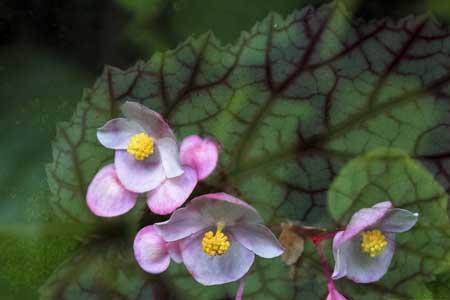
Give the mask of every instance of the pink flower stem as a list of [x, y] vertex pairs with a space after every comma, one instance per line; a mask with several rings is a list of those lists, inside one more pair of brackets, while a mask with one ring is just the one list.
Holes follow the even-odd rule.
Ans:
[[245, 279], [244, 277], [240, 280], [238, 289], [236, 295], [235, 300], [242, 300], [243, 295], [244, 291], [245, 283]]
[[330, 267], [323, 252], [322, 246], [321, 245], [321, 241], [317, 241], [313, 239], [312, 241], [319, 256], [320, 261], [322, 269], [326, 277], [328, 282], [331, 280], [331, 272]]
[[314, 245], [317, 252], [319, 256], [322, 269], [327, 279], [327, 285], [329, 293], [327, 299], [328, 300], [346, 300], [346, 298], [339, 293], [336, 288], [334, 282], [332, 278], [332, 274], [330, 266], [324, 254], [323, 249], [321, 243], [325, 240], [332, 239], [337, 232], [333, 232], [331, 233], [325, 233], [316, 235], [310, 237], [310, 239]]
[[294, 232], [298, 233], [298, 234], [307, 238], [314, 244], [316, 251], [319, 256], [322, 269], [327, 279], [328, 286], [334, 288], [334, 282], [331, 277], [331, 269], [324, 254], [321, 243], [325, 240], [332, 240], [338, 231], [342, 230], [342, 227], [335, 231], [329, 232], [324, 230], [312, 228], [308, 228], [300, 226], [294, 226], [293, 228]]

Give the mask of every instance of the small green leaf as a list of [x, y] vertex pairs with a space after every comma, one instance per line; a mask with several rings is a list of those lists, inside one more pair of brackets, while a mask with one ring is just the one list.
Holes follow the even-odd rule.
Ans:
[[448, 196], [442, 188], [425, 168], [414, 161], [401, 151], [380, 149], [359, 157], [349, 162], [341, 171], [334, 181], [329, 191], [329, 210], [332, 217], [341, 224], [345, 225], [353, 213], [362, 208], [369, 207], [378, 202], [390, 200], [395, 206], [419, 213], [419, 222], [408, 232], [396, 235], [396, 249], [393, 261], [386, 275], [378, 282], [368, 285], [364, 285], [364, 289], [348, 282], [342, 286], [342, 290], [359, 299], [372, 299], [377, 296], [388, 295], [405, 299], [417, 298], [421, 299], [430, 298], [430, 292], [423, 283], [435, 280], [435, 275], [450, 268], [450, 255], [448, 251], [450, 244], [450, 226], [447, 210]]

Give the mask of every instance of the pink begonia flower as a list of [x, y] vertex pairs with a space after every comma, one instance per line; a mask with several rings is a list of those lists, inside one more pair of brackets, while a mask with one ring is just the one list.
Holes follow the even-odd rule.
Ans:
[[[214, 169], [217, 163], [219, 147], [217, 143], [209, 138], [203, 139], [195, 135], [187, 137], [183, 140], [179, 152], [177, 143], [172, 132], [160, 115], [137, 103], [127, 102], [122, 107], [123, 112], [131, 120], [121, 119], [115, 119], [110, 121], [98, 131], [98, 137], [102, 144], [108, 147], [116, 147], [115, 163], [100, 170], [89, 185], [87, 193], [87, 204], [91, 211], [98, 216], [107, 217], [112, 217], [124, 214], [134, 207], [138, 193], [147, 192], [147, 204], [151, 211], [157, 214], [170, 214], [185, 202], [199, 181], [207, 177]], [[147, 159], [142, 159], [142, 152], [146, 149], [155, 143], [156, 147]], [[181, 169], [181, 174], [173, 177], [167, 173], [166, 169], [174, 170], [178, 168], [178, 163]], [[136, 145], [136, 136], [143, 139], [144, 150], [140, 151]], [[155, 187], [155, 180], [151, 179], [152, 174], [162, 178]], [[155, 133], [151, 136], [146, 132], [159, 132], [159, 135]], [[158, 140], [152, 136], [166, 136]], [[152, 182], [150, 187], [143, 178]]]
[[335, 260], [335, 266], [332, 278], [335, 279], [346, 277], [357, 283], [370, 283], [378, 280], [386, 273], [392, 259], [395, 247], [395, 234], [407, 231], [415, 225], [418, 219], [418, 214], [404, 209], [394, 208], [391, 202], [388, 201], [377, 204], [370, 208], [365, 208], [360, 210], [353, 215], [345, 230], [337, 232], [333, 240], [333, 253]]
[[254, 260], [255, 254], [265, 258], [271, 258], [281, 255], [284, 250], [272, 232], [262, 224], [263, 220], [256, 210], [245, 202], [225, 193], [214, 193], [200, 196], [192, 200], [186, 207], [178, 209], [174, 212], [168, 221], [145, 227], [138, 232], [134, 242], [134, 252], [138, 263], [146, 271], [152, 273], [161, 273], [167, 269], [171, 259], [178, 263], [182, 261], [195, 280], [204, 285], [216, 285], [236, 281], [243, 277], [249, 270]]
[[347, 300], [343, 295], [338, 292], [332, 280], [330, 280], [327, 285], [328, 289], [328, 294], [326, 300]]
[[123, 185], [127, 190], [138, 193], [143, 193], [152, 190], [160, 185], [164, 180], [177, 177], [184, 173], [180, 160], [179, 150], [176, 138], [169, 126], [165, 121], [160, 114], [136, 102], [125, 102], [121, 107], [122, 112], [126, 118], [119, 118], [108, 121], [104, 126], [98, 129], [97, 133], [97, 137], [101, 144], [107, 148], [116, 150], [114, 163], [117, 175]]

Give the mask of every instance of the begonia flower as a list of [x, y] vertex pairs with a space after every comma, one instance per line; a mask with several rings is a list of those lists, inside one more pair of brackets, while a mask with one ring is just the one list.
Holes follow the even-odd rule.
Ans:
[[333, 253], [335, 260], [335, 266], [332, 278], [335, 279], [346, 277], [355, 282], [360, 283], [367, 283], [377, 281], [386, 273], [392, 259], [395, 247], [395, 234], [410, 230], [415, 225], [418, 219], [418, 214], [407, 210], [393, 207], [391, 202], [387, 201], [376, 204], [370, 208], [365, 208], [360, 210], [353, 215], [349, 223], [343, 231], [339, 231], [335, 236], [333, 240]]
[[[213, 171], [217, 164], [219, 147], [215, 141], [209, 138], [203, 139], [195, 135], [189, 136], [183, 139], [179, 151], [177, 142], [170, 128], [159, 114], [137, 103], [127, 102], [122, 106], [123, 113], [128, 119], [119, 118], [110, 121], [98, 131], [98, 138], [103, 145], [116, 150], [115, 160], [114, 164], [100, 170], [89, 185], [87, 195], [87, 204], [91, 211], [98, 216], [107, 217], [113, 217], [126, 213], [135, 205], [138, 193], [147, 192], [147, 205], [152, 212], [163, 215], [171, 213], [186, 201], [199, 181], [204, 179]], [[181, 170], [180, 175], [175, 174], [174, 170]]]
[[225, 193], [214, 193], [200, 196], [192, 200], [186, 207], [176, 210], [167, 221], [145, 227], [138, 232], [134, 244], [134, 251], [137, 262], [146, 271], [152, 273], [161, 273], [167, 269], [171, 259], [177, 262], [183, 262], [187, 269], [196, 281], [204, 285], [213, 285], [222, 284], [239, 280], [248, 272], [254, 261], [255, 254], [265, 258], [272, 258], [283, 254], [283, 248], [270, 230], [263, 225], [263, 220], [259, 214], [252, 206], [241, 200]]
[[121, 107], [122, 112], [126, 118], [117, 118], [109, 121], [97, 131], [97, 137], [101, 144], [107, 148], [115, 150], [115, 156], [114, 163], [117, 175], [123, 185], [127, 190], [138, 193], [142, 193], [147, 192], [159, 186], [162, 182], [168, 178], [178, 177], [184, 173], [180, 159], [179, 150], [176, 138], [171, 129], [160, 114], [136, 102], [125, 102]]

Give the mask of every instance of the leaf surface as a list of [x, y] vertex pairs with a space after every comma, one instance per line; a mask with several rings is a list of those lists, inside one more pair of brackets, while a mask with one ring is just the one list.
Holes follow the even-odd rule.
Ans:
[[101, 242], [99, 244], [95, 243], [82, 248], [79, 252], [60, 266], [40, 290], [40, 299], [47, 299], [74, 300], [78, 299], [99, 300], [105, 299], [124, 300], [164, 299], [165, 292], [161, 289], [162, 285], [158, 286], [153, 278], [139, 269], [139, 268], [132, 258], [132, 250], [127, 247], [123, 248], [124, 244], [119, 242], [115, 243]]
[[[386, 19], [367, 22], [356, 20], [341, 5], [331, 4], [318, 9], [308, 8], [293, 13], [284, 19], [274, 13], [243, 34], [236, 44], [223, 46], [211, 33], [186, 41], [174, 50], [156, 54], [149, 60], [124, 71], [108, 68], [92, 90], [84, 98], [70, 123], [62, 125], [54, 147], [54, 162], [48, 169], [50, 185], [55, 196], [53, 205], [78, 222], [92, 222], [84, 200], [86, 186], [97, 169], [111, 159], [111, 152], [103, 150], [95, 138], [95, 130], [114, 115], [114, 107], [125, 101], [137, 101], [163, 113], [180, 138], [195, 133], [216, 138], [222, 145], [219, 168], [196, 192], [225, 191], [245, 199], [261, 212], [269, 226], [277, 225], [286, 218], [302, 221], [310, 225], [336, 226], [336, 219], [328, 213], [326, 196], [332, 182], [346, 161], [378, 148], [397, 148], [423, 163], [437, 181], [448, 191], [450, 184], [450, 109], [449, 92], [450, 32], [428, 17], [409, 17], [396, 22]], [[297, 273], [283, 288], [283, 294], [254, 293], [250, 299], [287, 299], [315, 299], [325, 296], [324, 284], [305, 275], [318, 273], [316, 259], [307, 248]], [[185, 286], [173, 278], [168, 279], [177, 289], [186, 290], [193, 282], [185, 272]], [[214, 299], [222, 299], [225, 292], [221, 286]], [[413, 260], [404, 265], [414, 269], [417, 262]], [[258, 289], [249, 284], [245, 293]], [[256, 273], [263, 272], [259, 264], [254, 267]], [[390, 286], [381, 291], [390, 292], [394, 287]], [[402, 276], [394, 271], [392, 276]]]

